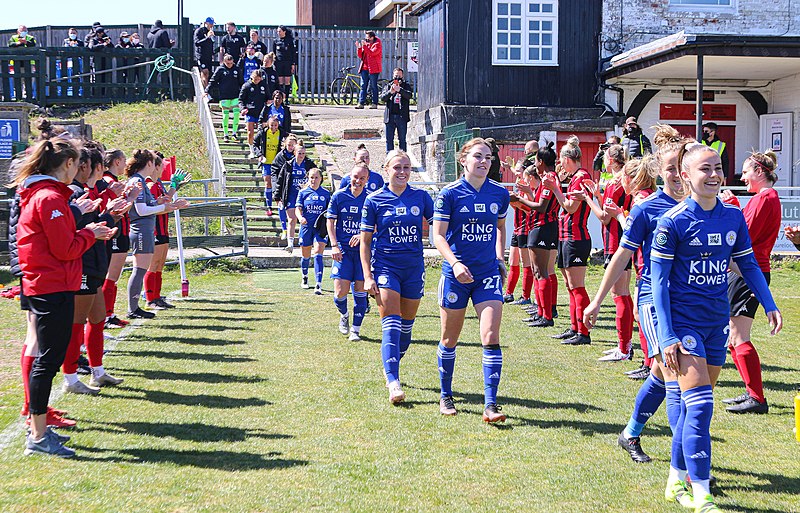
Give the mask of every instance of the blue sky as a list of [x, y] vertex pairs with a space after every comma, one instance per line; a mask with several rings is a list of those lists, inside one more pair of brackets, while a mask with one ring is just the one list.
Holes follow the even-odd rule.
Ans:
[[[108, 25], [134, 23], [145, 23], [149, 26], [156, 19], [162, 19], [165, 24], [177, 24], [177, 0], [132, 0], [115, 1], [79, 0], [75, 1], [63, 0], [8, 1], [3, 0], [3, 20], [0, 29], [16, 28], [20, 24], [31, 26], [56, 25], [91, 25], [95, 20]], [[207, 0], [184, 0], [184, 13], [194, 25], [200, 23], [208, 16], [214, 17], [217, 22], [234, 21], [239, 24], [262, 25], [294, 24], [296, 19], [296, 0], [258, 0], [254, 2], [223, 2]]]

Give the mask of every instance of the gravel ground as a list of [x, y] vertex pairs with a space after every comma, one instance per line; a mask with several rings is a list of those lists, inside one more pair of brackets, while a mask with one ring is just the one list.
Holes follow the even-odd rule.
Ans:
[[[370, 168], [375, 171], [381, 171], [386, 154], [385, 147], [383, 115], [383, 108], [358, 110], [352, 107], [338, 106], [302, 105], [297, 107], [304, 119], [305, 125], [309, 134], [317, 138], [321, 138], [326, 135], [337, 140], [317, 145], [322, 158], [326, 160], [329, 172], [341, 174], [349, 172], [356, 149], [360, 143], [364, 143], [369, 151], [371, 156]], [[346, 140], [342, 138], [345, 129], [374, 129], [380, 131], [380, 138]], [[420, 180], [420, 176], [416, 173], [412, 173], [412, 181]]]

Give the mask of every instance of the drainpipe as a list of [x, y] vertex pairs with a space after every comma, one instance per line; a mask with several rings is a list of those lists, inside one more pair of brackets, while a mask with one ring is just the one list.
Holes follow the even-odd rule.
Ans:
[[[624, 117], [623, 106], [624, 108], [624, 90], [616, 86], [610, 85], [605, 82], [602, 77], [603, 66], [611, 60], [611, 57], [607, 57], [598, 61], [597, 75], [598, 91], [595, 96], [595, 105], [604, 107], [607, 111], [611, 112], [615, 119], [616, 124], [616, 117]], [[603, 100], [602, 93], [605, 90], [610, 90], [618, 93], [618, 97], [617, 108], [615, 109]]]

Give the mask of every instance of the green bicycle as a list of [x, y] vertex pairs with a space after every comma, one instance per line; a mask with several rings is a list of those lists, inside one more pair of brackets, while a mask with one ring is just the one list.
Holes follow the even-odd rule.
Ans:
[[[357, 98], [361, 87], [360, 83], [361, 79], [360, 75], [351, 72], [355, 66], [350, 66], [339, 69], [341, 76], [333, 80], [329, 87], [330, 94], [335, 103], [339, 105], [351, 105]], [[389, 83], [389, 80], [383, 79], [379, 79], [377, 83], [378, 89], [380, 92], [385, 85]], [[370, 103], [369, 96], [366, 103]]]

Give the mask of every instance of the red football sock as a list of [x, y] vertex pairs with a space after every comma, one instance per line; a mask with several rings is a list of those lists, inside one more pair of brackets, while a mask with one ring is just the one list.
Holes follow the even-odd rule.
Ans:
[[649, 368], [652, 364], [652, 359], [649, 355], [648, 347], [648, 343], [644, 334], [641, 324], [639, 324], [639, 331], [640, 347], [644, 356], [644, 365]]
[[541, 280], [535, 279], [534, 275], [534, 282], [533, 286], [536, 305], [537, 305], [537, 315], [541, 317], [544, 311], [543, 306], [544, 303], [543, 298], [543, 291], [541, 285]]
[[541, 301], [538, 303], [543, 315], [547, 320], [552, 320], [552, 309], [553, 305], [551, 288], [552, 286], [551, 282], [548, 277], [538, 280], [538, 286], [541, 292]]
[[111, 280], [107, 279], [104, 282], [102, 289], [104, 297], [106, 308], [106, 316], [109, 317], [114, 314], [115, 302], [117, 294], [117, 283]]
[[632, 311], [630, 308], [628, 300], [631, 296], [614, 296], [614, 302], [616, 306], [616, 326], [618, 338], [618, 350], [626, 355], [630, 350], [630, 346], [632, 334], [632, 324], [633, 320]]
[[568, 288], [569, 300], [570, 326], [573, 331], [578, 332], [577, 317], [576, 313], [577, 305], [577, 299], [575, 296], [575, 290]]
[[760, 359], [756, 349], [749, 340], [737, 346], [735, 352], [740, 364], [738, 369], [750, 396], [754, 398], [761, 403], [765, 401], [760, 363]]
[[625, 339], [628, 343], [629, 349], [632, 348], [632, 343], [633, 331], [635, 319], [635, 308], [632, 296], [628, 295], [623, 296], [626, 300], [626, 311], [627, 317], [624, 325], [625, 331]]
[[586, 287], [579, 287], [574, 289], [574, 294], [576, 301], [576, 315], [578, 324], [579, 332], [584, 335], [588, 335], [589, 333], [588, 327], [583, 322], [583, 315], [585, 308], [589, 305], [591, 301], [585, 288]]
[[91, 367], [97, 367], [102, 366], [104, 343], [103, 331], [104, 327], [104, 322], [102, 321], [96, 324], [87, 323], [84, 339], [84, 344], [86, 348], [88, 361]]
[[506, 292], [506, 296], [514, 293], [520, 274], [520, 265], [512, 265], [509, 269], [508, 280]]
[[532, 267], [525, 267], [523, 270], [523, 298], [527, 299], [531, 299], [531, 293], [534, 280], [534, 275]]
[[21, 374], [24, 392], [24, 406], [23, 411], [27, 413], [28, 411], [30, 396], [30, 375], [35, 357], [33, 356], [26, 356], [27, 345], [23, 345], [20, 363], [21, 367]]
[[76, 374], [78, 366], [78, 361], [80, 354], [80, 348], [84, 340], [84, 324], [73, 324], [70, 341], [66, 353], [64, 361], [62, 365], [62, 372], [65, 374]]
[[155, 273], [147, 271], [144, 277], [144, 282], [146, 301], [149, 302], [155, 299], [153, 296], [155, 288]]
[[162, 272], [160, 271], [155, 273], [155, 291], [154, 298], [157, 299], [161, 297], [162, 295]]
[[558, 282], [557, 275], [553, 274], [548, 277], [551, 287], [551, 296], [552, 306], [554, 309], [558, 302]]
[[731, 344], [728, 349], [729, 349], [731, 356], [731, 358], [735, 366], [735, 367], [740, 374], [741, 377], [741, 371], [739, 370], [740, 364], [737, 353], [736, 352], [736, 348]]

